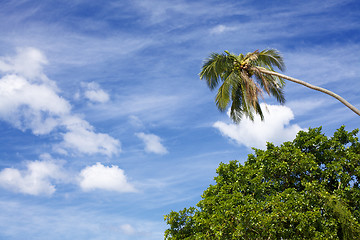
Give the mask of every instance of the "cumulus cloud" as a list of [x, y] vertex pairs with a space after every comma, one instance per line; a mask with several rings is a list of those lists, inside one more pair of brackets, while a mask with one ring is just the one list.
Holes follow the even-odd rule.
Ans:
[[26, 169], [20, 170], [13, 168], [6, 168], [0, 171], [0, 186], [11, 191], [27, 194], [34, 195], [52, 195], [56, 190], [53, 184], [54, 181], [58, 181], [66, 179], [66, 176], [62, 168], [62, 163], [51, 159], [48, 159], [40, 161], [35, 161], [27, 162]]
[[[24, 131], [29, 129], [35, 134], [47, 134], [59, 128], [66, 131], [62, 134], [63, 142], [56, 147], [58, 152], [65, 153], [70, 149], [80, 153], [93, 154], [99, 153], [107, 155], [117, 154], [120, 150], [120, 142], [107, 134], [101, 133], [96, 133], [91, 125], [86, 121], [71, 113], [71, 104], [60, 96], [55, 82], [47, 78], [43, 71], [43, 65], [47, 63], [45, 56], [38, 50], [33, 48], [18, 49], [17, 55], [13, 57], [6, 57], [0, 58], [0, 72], [5, 74], [0, 79], [0, 119], [9, 123], [19, 129]], [[89, 83], [87, 86], [90, 98], [94, 101], [99, 101], [104, 102], [108, 97], [106, 93], [102, 91], [96, 83]]]
[[55, 146], [55, 150], [60, 153], [67, 153], [66, 149], [71, 149], [79, 153], [91, 154], [100, 153], [108, 156], [112, 156], [114, 154], [118, 154], [121, 150], [121, 143], [117, 140], [106, 134], [100, 133], [95, 133], [93, 127], [86, 121], [76, 116], [69, 116], [63, 119], [63, 123], [67, 130], [67, 132], [63, 134], [63, 141], [59, 144]]
[[16, 127], [22, 130], [31, 129], [34, 134], [46, 134], [52, 131], [57, 126], [60, 124], [60, 118], [62, 115], [69, 114], [71, 108], [69, 103], [58, 95], [51, 87], [45, 84], [32, 84], [23, 77], [16, 75], [7, 75], [0, 79], [0, 119], [4, 120], [12, 124]]
[[260, 104], [263, 111], [265, 120], [261, 121], [260, 117], [256, 116], [253, 122], [246, 118], [243, 119], [239, 124], [227, 123], [220, 121], [215, 122], [212, 126], [219, 130], [221, 134], [233, 140], [239, 144], [244, 145], [249, 148], [254, 147], [264, 149], [266, 145], [266, 142], [272, 142], [277, 144], [294, 139], [298, 131], [303, 130], [296, 124], [290, 124], [290, 120], [294, 119], [294, 115], [291, 109], [285, 106], [275, 105], [270, 105]]
[[110, 156], [119, 152], [120, 148], [120, 142], [106, 134], [100, 133], [96, 133], [90, 130], [84, 128], [80, 128], [72, 131], [66, 132], [64, 135], [64, 140], [62, 144], [65, 148], [73, 149], [81, 153], [92, 154], [97, 153], [101, 153]]
[[92, 82], [88, 83], [84, 83], [82, 84], [85, 89], [84, 96], [90, 101], [96, 103], [104, 103], [108, 101], [109, 101], [109, 95], [102, 89], [100, 87], [96, 82]]
[[146, 134], [142, 132], [138, 133], [135, 135], [142, 140], [144, 140], [143, 141], [145, 145], [145, 151], [147, 152], [159, 154], [164, 154], [168, 153], [167, 149], [161, 144], [161, 138], [153, 134]]
[[[40, 158], [40, 160], [26, 162], [24, 169], [9, 168], [5, 168], [0, 171], [0, 187], [18, 193], [33, 195], [40, 195], [51, 196], [56, 190], [56, 184], [78, 184], [83, 191], [91, 191], [99, 189], [124, 193], [127, 192], [137, 192], [136, 188], [130, 183], [128, 181], [124, 171], [117, 166], [105, 166], [98, 162], [94, 165], [85, 167], [81, 171], [76, 173], [63, 168], [65, 161], [52, 159], [50, 155], [44, 153]], [[131, 234], [132, 230], [131, 226], [125, 225], [121, 229], [128, 234]]]
[[79, 184], [83, 191], [89, 191], [93, 190], [100, 189], [111, 191], [124, 192], [137, 192], [134, 186], [128, 182], [123, 170], [116, 166], [105, 166], [98, 162], [95, 165], [86, 167], [80, 172], [79, 177]]
[[0, 57], [0, 71], [3, 72], [13, 74], [18, 74], [30, 79], [39, 78], [44, 80], [45, 76], [42, 71], [43, 69], [43, 65], [48, 63], [46, 57], [38, 50], [34, 48], [18, 48], [17, 51], [17, 55], [13, 57]]

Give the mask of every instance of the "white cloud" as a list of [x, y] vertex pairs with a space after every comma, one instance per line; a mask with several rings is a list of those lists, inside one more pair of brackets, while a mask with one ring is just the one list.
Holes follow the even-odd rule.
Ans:
[[121, 226], [120, 224], [120, 229], [124, 234], [129, 235], [133, 235], [137, 232], [136, 231], [132, 226], [133, 225], [127, 224], [122, 224]]
[[59, 144], [54, 147], [58, 153], [67, 154], [66, 149], [71, 149], [78, 153], [93, 154], [100, 153], [109, 156], [118, 154], [121, 150], [121, 145], [120, 141], [106, 134], [100, 133], [95, 133], [93, 127], [86, 121], [78, 117], [73, 115], [74, 116], [67, 116], [62, 119], [63, 120], [62, 124], [66, 127], [67, 131], [63, 135], [63, 141]]
[[[76, 184], [80, 186], [83, 191], [90, 191], [98, 189], [120, 192], [137, 192], [136, 188], [131, 184], [128, 181], [124, 171], [117, 166], [105, 166], [98, 162], [94, 165], [85, 167], [78, 173], [69, 173], [62, 168], [65, 161], [53, 160], [49, 154], [43, 154], [40, 158], [41, 160], [26, 162], [26, 166], [25, 169], [21, 170], [14, 168], [6, 168], [0, 171], [0, 187], [4, 188], [10, 191], [32, 195], [42, 195], [51, 196], [56, 190], [55, 184], [64, 183]], [[127, 233], [131, 233], [131, 228], [125, 225], [122, 230]]]
[[[86, 121], [72, 114], [70, 103], [59, 95], [55, 82], [48, 79], [42, 71], [42, 66], [47, 62], [45, 57], [39, 50], [31, 48], [19, 49], [16, 56], [0, 58], [0, 72], [6, 73], [0, 80], [0, 119], [9, 123], [19, 129], [24, 131], [29, 129], [35, 134], [48, 134], [56, 129], [66, 130], [63, 134], [63, 142], [56, 147], [59, 153], [67, 153], [67, 149], [75, 150], [80, 153], [93, 154], [99, 153], [107, 155], [117, 154], [120, 150], [120, 142], [107, 134], [94, 132], [93, 127]], [[86, 88], [96, 92], [89, 93], [90, 98], [94, 101], [104, 102], [108, 97], [106, 93], [102, 91], [96, 83], [89, 83]]]
[[110, 156], [113, 154], [117, 154], [120, 150], [120, 142], [116, 139], [113, 138], [106, 134], [100, 133], [96, 133], [90, 130], [84, 128], [80, 128], [75, 130], [64, 133], [64, 138], [63, 145], [67, 148], [73, 149], [81, 153], [91, 154], [100, 153]]
[[100, 87], [96, 82], [91, 82], [89, 83], [84, 83], [82, 84], [85, 89], [85, 93], [84, 94], [86, 98], [92, 102], [104, 103], [108, 101], [109, 101], [109, 95], [102, 89]]
[[67, 153], [66, 149], [70, 149], [78, 153], [93, 154], [100, 153], [109, 156], [115, 155], [121, 152], [121, 145], [120, 141], [112, 137], [107, 134], [95, 132], [93, 126], [86, 121], [76, 116], [73, 115], [69, 116], [63, 116], [62, 120], [62, 124], [67, 130], [63, 135], [63, 141], [59, 144], [55, 146], [57, 152], [66, 154]]
[[0, 79], [0, 119], [4, 120], [12, 124], [16, 127], [22, 130], [31, 129], [34, 134], [46, 134], [52, 131], [60, 122], [59, 116], [69, 113], [71, 108], [69, 103], [65, 100], [57, 95], [57, 93], [49, 86], [45, 84], [32, 84], [22, 77], [15, 75], [7, 75]]
[[110, 166], [112, 167], [105, 166], [98, 162], [96, 165], [85, 167], [80, 173], [79, 178], [80, 176], [79, 184], [81, 188], [85, 191], [89, 191], [93, 190], [100, 189], [111, 191], [124, 192], [135, 192], [136, 190], [133, 185], [129, 184], [127, 180], [123, 170], [116, 166]]
[[212, 28], [210, 31], [211, 34], [219, 34], [229, 31], [237, 30], [236, 29], [235, 27], [229, 27], [221, 24], [219, 25], [218, 25]]
[[42, 161], [33, 161], [26, 163], [26, 170], [20, 170], [12, 168], [7, 168], [3, 169], [0, 173], [0, 186], [9, 190], [26, 194], [35, 195], [51, 195], [56, 191], [55, 187], [52, 183], [53, 181], [62, 180], [66, 178], [64, 173], [62, 169], [62, 164], [51, 159], [47, 159]]
[[253, 122], [246, 118], [245, 118], [238, 124], [229, 124], [219, 121], [214, 123], [213, 127], [217, 128], [224, 136], [236, 141], [239, 145], [244, 145], [249, 148], [254, 147], [264, 149], [266, 145], [266, 142], [272, 142], [277, 144], [294, 139], [298, 131], [303, 130], [296, 124], [290, 124], [290, 122], [294, 117], [293, 113], [289, 107], [277, 105], [270, 105], [260, 104], [263, 111], [265, 120], [261, 121], [260, 117], [256, 116]]
[[161, 144], [161, 138], [153, 134], [146, 134], [142, 132], [138, 133], [135, 135], [142, 140], [144, 140], [143, 141], [145, 145], [145, 151], [148, 152], [159, 154], [164, 154], [168, 153], [167, 149]]
[[0, 57], [0, 71], [8, 73], [18, 74], [30, 79], [39, 78], [45, 78], [44, 74], [42, 73], [43, 65], [48, 63], [46, 58], [38, 49], [32, 48], [18, 48], [16, 57]]

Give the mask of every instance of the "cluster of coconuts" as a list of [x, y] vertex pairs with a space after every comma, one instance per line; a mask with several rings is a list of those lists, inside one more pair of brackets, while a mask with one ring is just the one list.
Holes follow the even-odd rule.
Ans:
[[234, 61], [234, 64], [233, 71], [239, 71], [245, 69], [249, 68], [248, 67], [247, 64], [242, 64], [236, 61]]

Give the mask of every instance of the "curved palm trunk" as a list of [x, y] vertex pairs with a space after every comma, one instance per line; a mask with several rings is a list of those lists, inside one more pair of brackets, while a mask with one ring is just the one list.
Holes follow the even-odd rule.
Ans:
[[349, 108], [358, 115], [360, 116], [360, 111], [351, 104], [345, 100], [345, 99], [338, 95], [328, 90], [308, 83], [301, 80], [296, 79], [279, 73], [271, 71], [261, 68], [257, 68], [260, 72], [277, 76], [281, 78], [286, 79], [293, 82], [303, 85], [314, 90], [320, 91], [333, 97], [340, 101], [342, 103]]

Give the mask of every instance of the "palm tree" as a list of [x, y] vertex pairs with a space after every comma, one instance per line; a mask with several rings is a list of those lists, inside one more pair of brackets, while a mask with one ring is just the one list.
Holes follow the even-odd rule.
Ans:
[[279, 103], [283, 104], [285, 101], [283, 90], [285, 84], [284, 79], [303, 85], [310, 88], [327, 94], [335, 98], [360, 116], [360, 111], [340, 96], [326, 89], [312, 85], [303, 81], [279, 73], [274, 70], [275, 67], [282, 71], [286, 68], [282, 57], [278, 51], [274, 49], [267, 49], [260, 52], [257, 50], [244, 56], [243, 54], [237, 55], [225, 51], [223, 54], [213, 53], [210, 56], [204, 63], [200, 74], [200, 79], [205, 79], [209, 88], [213, 90], [222, 82], [218, 90], [215, 100], [217, 106], [220, 111], [225, 111], [231, 101], [230, 116], [234, 122], [238, 123], [244, 115], [254, 121], [254, 113], [259, 115], [263, 121], [264, 117], [259, 102], [259, 97], [262, 99], [264, 90], [268, 95], [275, 97]]

